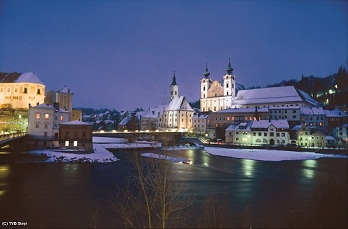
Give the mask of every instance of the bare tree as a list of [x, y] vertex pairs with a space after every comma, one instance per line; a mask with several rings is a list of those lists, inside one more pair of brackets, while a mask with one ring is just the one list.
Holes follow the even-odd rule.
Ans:
[[112, 201], [114, 207], [120, 215], [123, 220], [125, 227], [138, 228], [138, 227], [157, 228], [161, 228], [185, 226], [184, 214], [188, 214], [184, 210], [193, 202], [192, 198], [183, 197], [180, 193], [178, 185], [171, 177], [171, 169], [172, 163], [168, 161], [165, 151], [155, 150], [157, 158], [140, 156], [142, 154], [137, 152], [131, 155], [131, 163], [133, 168], [133, 172], [125, 187], [117, 192]]

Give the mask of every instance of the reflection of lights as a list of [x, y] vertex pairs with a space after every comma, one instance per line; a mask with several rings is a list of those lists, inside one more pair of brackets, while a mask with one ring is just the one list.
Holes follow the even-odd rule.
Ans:
[[77, 163], [71, 163], [73, 164], [69, 163], [65, 163], [67, 164], [64, 164], [64, 172], [68, 173], [69, 174], [73, 174], [74, 172], [74, 175], [77, 171], [79, 166]]
[[306, 160], [304, 161], [303, 162], [303, 163], [306, 168], [303, 169], [303, 174], [305, 177], [310, 179], [314, 177], [315, 175], [315, 170], [314, 170], [317, 166], [317, 161], [315, 160]]
[[2, 196], [6, 193], [5, 192], [4, 190], [0, 190], [0, 196]]
[[244, 175], [248, 177], [252, 177], [253, 175], [254, 165], [255, 161], [253, 160], [243, 159], [242, 163], [243, 165], [243, 169]]
[[9, 171], [9, 166], [3, 165], [4, 166], [0, 166], [0, 178], [5, 178], [9, 175], [10, 169]]

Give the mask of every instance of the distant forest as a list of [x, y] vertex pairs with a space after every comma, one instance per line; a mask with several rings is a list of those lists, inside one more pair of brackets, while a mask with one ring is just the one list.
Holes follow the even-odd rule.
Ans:
[[[300, 80], [290, 79], [292, 80], [284, 80], [279, 83], [268, 85], [265, 87], [293, 86], [311, 95], [315, 99], [319, 102], [321, 102], [325, 108], [331, 109], [337, 106], [348, 106], [348, 75], [347, 71], [344, 66], [340, 66], [337, 73], [330, 75], [326, 77], [318, 77], [313, 75], [307, 76], [302, 76]], [[262, 88], [257, 86], [247, 88], [249, 89]]]

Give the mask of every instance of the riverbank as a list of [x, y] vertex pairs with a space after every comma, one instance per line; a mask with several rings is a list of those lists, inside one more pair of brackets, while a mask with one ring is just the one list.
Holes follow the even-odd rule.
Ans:
[[302, 152], [311, 152], [316, 153], [335, 154], [341, 154], [348, 155], [348, 150], [345, 148], [312, 148], [310, 147], [304, 148], [292, 146], [252, 146], [242, 145], [222, 144], [213, 144], [209, 143], [211, 144], [204, 144], [205, 147], [215, 147], [233, 149], [252, 149], [273, 150], [289, 151]]

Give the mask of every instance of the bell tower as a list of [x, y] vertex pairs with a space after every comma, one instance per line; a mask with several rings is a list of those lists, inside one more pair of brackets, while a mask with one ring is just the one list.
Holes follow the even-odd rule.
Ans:
[[170, 99], [171, 101], [174, 97], [178, 97], [179, 96], [178, 91], [178, 86], [176, 82], [176, 79], [175, 70], [174, 73], [171, 85], [170, 86]]
[[233, 69], [231, 66], [230, 57], [229, 59], [229, 63], [227, 69], [226, 68], [226, 73], [223, 77], [224, 97], [225, 96], [231, 96], [233, 99], [235, 96], [235, 90], [236, 92], [235, 85], [235, 77], [233, 74]]

